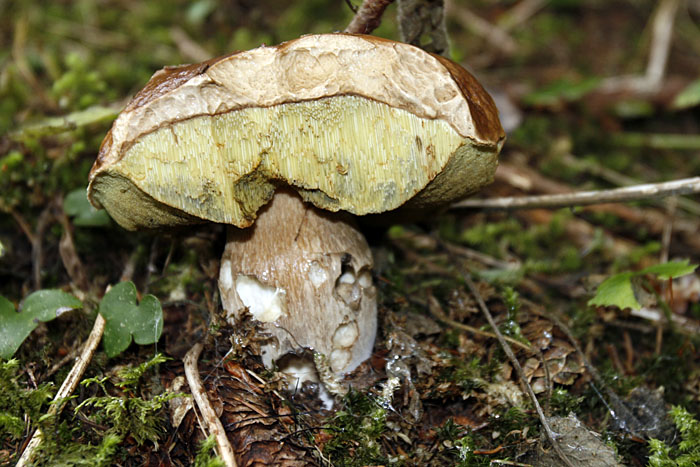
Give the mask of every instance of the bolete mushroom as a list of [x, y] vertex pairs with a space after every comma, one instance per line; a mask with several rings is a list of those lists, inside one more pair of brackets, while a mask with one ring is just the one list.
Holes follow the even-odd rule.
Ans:
[[89, 200], [97, 207], [103, 207], [127, 230], [160, 228], [208, 221], [230, 225], [219, 281], [223, 306], [231, 320], [247, 310], [263, 324], [271, 339], [262, 348], [264, 363], [269, 366], [291, 353], [308, 349], [325, 356], [331, 372], [340, 375], [351, 371], [370, 355], [376, 331], [376, 293], [371, 280], [372, 258], [367, 244], [351, 217], [400, 209], [416, 211], [430, 211], [471, 194], [492, 181], [504, 135], [494, 103], [476, 79], [456, 63], [413, 46], [371, 36], [343, 34], [308, 35], [270, 48], [265, 46], [192, 65], [168, 67], [156, 73], [119, 116], [104, 141], [90, 175]]

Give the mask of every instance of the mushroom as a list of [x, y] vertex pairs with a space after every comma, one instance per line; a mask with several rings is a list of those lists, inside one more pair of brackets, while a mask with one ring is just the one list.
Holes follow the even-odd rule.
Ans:
[[230, 320], [239, 319], [246, 310], [259, 320], [269, 336], [261, 350], [266, 366], [282, 365], [287, 355], [302, 356], [305, 349], [322, 356], [328, 367], [318, 373], [347, 374], [370, 356], [376, 332], [376, 291], [371, 281], [372, 253], [352, 217], [401, 209], [405, 212], [428, 212], [471, 194], [492, 181], [504, 136], [493, 100], [473, 77], [456, 63], [413, 46], [371, 36], [344, 34], [309, 35], [272, 47], [265, 46], [192, 65], [168, 67], [156, 73], [119, 116], [104, 141], [90, 174], [89, 199], [97, 207], [103, 207], [127, 230], [152, 229], [210, 221], [229, 225], [219, 282], [223, 306]]

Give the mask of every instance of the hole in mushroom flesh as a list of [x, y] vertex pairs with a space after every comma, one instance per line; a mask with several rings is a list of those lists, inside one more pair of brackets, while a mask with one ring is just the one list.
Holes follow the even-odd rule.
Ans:
[[315, 365], [311, 358], [294, 354], [287, 354], [279, 359], [276, 363], [287, 384], [287, 390], [294, 394], [300, 392], [305, 384], [309, 385], [313, 385], [312, 390], [317, 393], [327, 411], [333, 407], [333, 398], [321, 382]]
[[341, 259], [341, 274], [336, 281], [335, 292], [351, 309], [355, 310], [359, 308], [361, 300], [363, 296], [363, 289], [371, 287], [372, 285], [371, 275], [367, 269], [362, 269], [359, 275], [355, 273], [355, 271], [351, 264], [352, 262], [352, 255], [345, 253]]
[[286, 293], [282, 288], [266, 286], [256, 279], [245, 275], [239, 275], [236, 280], [236, 292], [253, 317], [258, 320], [264, 322], [274, 322], [285, 313], [285, 299]]

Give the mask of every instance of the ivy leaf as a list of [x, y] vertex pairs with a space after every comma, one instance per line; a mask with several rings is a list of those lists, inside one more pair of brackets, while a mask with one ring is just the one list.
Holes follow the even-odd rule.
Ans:
[[599, 286], [594, 297], [588, 301], [588, 306], [616, 306], [621, 309], [628, 308], [636, 310], [640, 309], [641, 305], [635, 297], [634, 289], [633, 278], [649, 274], [657, 276], [660, 280], [667, 280], [693, 273], [697, 266], [690, 264], [688, 260], [669, 262], [651, 266], [636, 272], [626, 272], [614, 275], [602, 282]]
[[91, 205], [87, 198], [87, 192], [85, 188], [79, 188], [68, 193], [64, 199], [63, 208], [67, 215], [74, 217], [73, 223], [77, 226], [86, 227], [101, 227], [110, 224], [110, 218], [105, 210], [97, 210]]
[[31, 294], [25, 299], [20, 312], [16, 312], [12, 303], [0, 295], [0, 344], [0, 358], [9, 359], [13, 355], [25, 339], [37, 326], [39, 322], [46, 322], [52, 320], [65, 311], [81, 308], [82, 304], [77, 298], [60, 290], [41, 290]]
[[110, 357], [116, 356], [127, 348], [133, 339], [138, 345], [145, 345], [157, 342], [161, 335], [163, 324], [162, 309], [160, 303], [154, 295], [147, 295], [143, 297], [140, 304], [137, 303], [137, 293], [135, 285], [131, 282], [123, 282], [112, 287], [102, 299], [99, 309], [106, 322], [103, 340], [106, 353]]
[[589, 306], [616, 306], [621, 309], [627, 308], [638, 309], [642, 307], [635, 297], [631, 279], [636, 274], [631, 272], [627, 272], [614, 275], [608, 278], [599, 285], [595, 295], [588, 303]]

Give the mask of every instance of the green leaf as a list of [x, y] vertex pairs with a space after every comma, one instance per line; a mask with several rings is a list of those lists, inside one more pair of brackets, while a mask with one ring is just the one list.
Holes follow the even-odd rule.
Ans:
[[688, 260], [682, 261], [669, 262], [651, 266], [636, 272], [627, 272], [614, 275], [602, 282], [599, 286], [594, 297], [588, 301], [588, 306], [616, 306], [621, 309], [630, 308], [637, 310], [642, 308], [635, 296], [632, 278], [648, 274], [654, 275], [662, 280], [666, 280], [682, 276], [693, 273], [698, 266], [690, 264]]
[[110, 357], [116, 356], [129, 346], [133, 337], [134, 341], [141, 346], [157, 342], [162, 332], [163, 322], [161, 305], [157, 298], [152, 295], [143, 296], [141, 303], [137, 305], [137, 293], [135, 285], [131, 282], [122, 282], [111, 288], [103, 298], [100, 304], [100, 312], [106, 321], [106, 325], [103, 340], [106, 353]]
[[600, 284], [594, 297], [588, 301], [588, 305], [599, 306], [616, 306], [622, 309], [626, 308], [639, 309], [641, 306], [635, 297], [631, 280], [635, 273], [628, 272], [611, 276]]
[[685, 109], [700, 105], [700, 78], [698, 78], [676, 95], [672, 104], [673, 108], [678, 110]]
[[73, 223], [77, 226], [86, 227], [99, 227], [108, 225], [110, 222], [110, 218], [106, 211], [95, 209], [90, 203], [87, 198], [87, 192], [85, 188], [82, 188], [71, 191], [65, 198], [63, 208], [67, 215], [74, 217]]
[[683, 276], [694, 272], [698, 265], [689, 264], [689, 260], [687, 260], [670, 262], [654, 265], [641, 270], [638, 274], [655, 274], [659, 279], [666, 280]]
[[64, 312], [82, 307], [81, 301], [69, 294], [60, 290], [40, 290], [29, 295], [24, 301], [21, 312], [16, 312], [12, 303], [5, 298], [0, 296], [0, 346], [0, 357], [8, 359], [13, 355], [25, 339], [37, 326], [40, 321], [45, 322], [52, 320]]

